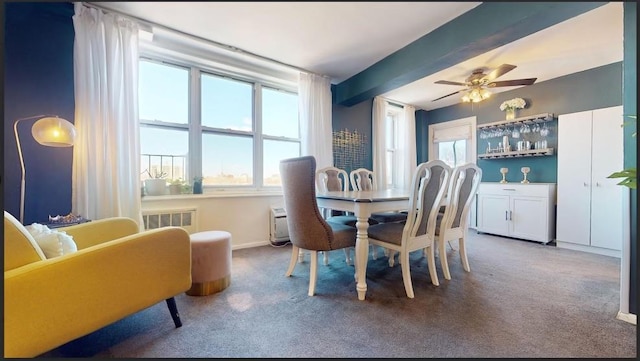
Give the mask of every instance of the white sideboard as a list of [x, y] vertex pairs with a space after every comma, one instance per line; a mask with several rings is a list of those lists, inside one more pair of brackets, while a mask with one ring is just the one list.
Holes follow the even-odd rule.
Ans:
[[554, 239], [555, 227], [554, 223], [555, 215], [556, 183], [530, 183], [526, 184], [516, 183], [482, 182], [478, 188], [477, 197], [477, 231], [492, 234], [540, 242], [546, 244]]

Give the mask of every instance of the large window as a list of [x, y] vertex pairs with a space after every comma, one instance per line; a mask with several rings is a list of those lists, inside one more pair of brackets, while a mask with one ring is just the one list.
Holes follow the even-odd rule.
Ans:
[[386, 171], [385, 188], [404, 188], [404, 179], [401, 173], [403, 168], [402, 165], [406, 156], [404, 148], [402, 144], [403, 140], [403, 129], [402, 125], [405, 121], [404, 109], [402, 106], [387, 102], [385, 108], [385, 140], [386, 158], [385, 163]]
[[471, 117], [437, 124], [433, 124], [429, 126], [429, 160], [438, 159], [442, 160], [450, 166], [455, 167], [469, 162], [475, 163], [476, 152], [475, 151], [475, 117]]
[[300, 156], [300, 137], [297, 93], [255, 80], [239, 79], [194, 66], [180, 66], [141, 58], [139, 85], [139, 111], [141, 127], [142, 179], [162, 173], [168, 178], [181, 178], [190, 183], [193, 177], [202, 176], [204, 187], [232, 187], [259, 188], [281, 185], [278, 166], [281, 159]]

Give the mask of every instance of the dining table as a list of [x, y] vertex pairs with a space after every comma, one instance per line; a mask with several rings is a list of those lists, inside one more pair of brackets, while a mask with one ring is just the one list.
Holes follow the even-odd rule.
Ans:
[[368, 230], [369, 224], [368, 220], [372, 213], [377, 212], [395, 211], [408, 209], [409, 204], [410, 192], [408, 189], [399, 189], [395, 188], [393, 189], [366, 191], [321, 191], [316, 193], [316, 198], [318, 207], [351, 212], [356, 216], [357, 220], [356, 224], [357, 232], [355, 251], [355, 271], [356, 289], [359, 300], [365, 300], [367, 288], [366, 279], [366, 273], [369, 254], [369, 247]]

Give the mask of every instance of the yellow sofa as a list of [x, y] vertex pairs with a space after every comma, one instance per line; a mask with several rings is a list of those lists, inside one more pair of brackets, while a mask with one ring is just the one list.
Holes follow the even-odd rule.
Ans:
[[173, 297], [189, 289], [191, 285], [191, 251], [189, 235], [183, 228], [169, 227], [139, 232], [138, 226], [132, 219], [119, 217], [104, 219], [58, 229], [73, 237], [78, 249], [76, 252], [48, 259], [28, 232], [12, 215], [5, 211], [4, 228], [4, 357], [34, 357], [82, 336], [86, 335], [123, 318], [165, 300], [176, 327], [180, 327], [181, 323]]

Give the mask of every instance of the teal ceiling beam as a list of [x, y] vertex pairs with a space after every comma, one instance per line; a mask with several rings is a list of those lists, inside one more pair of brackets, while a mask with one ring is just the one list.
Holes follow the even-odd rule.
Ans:
[[606, 4], [608, 2], [486, 2], [481, 4], [388, 56], [359, 73], [340, 83], [332, 86], [333, 103], [346, 106], [350, 106], [405, 85], [479, 55]]

